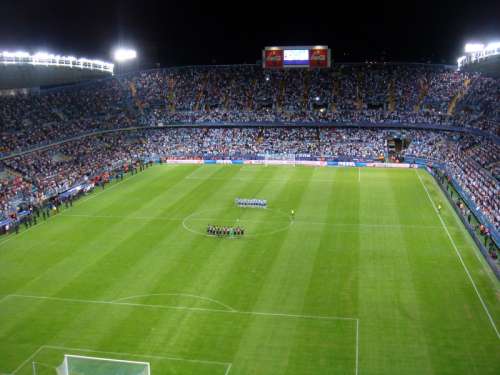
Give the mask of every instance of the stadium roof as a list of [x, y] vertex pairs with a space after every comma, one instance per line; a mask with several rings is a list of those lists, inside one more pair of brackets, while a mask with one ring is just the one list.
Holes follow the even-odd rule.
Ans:
[[42, 86], [68, 84], [87, 80], [106, 77], [113, 74], [114, 66], [115, 65], [98, 60], [92, 60], [84, 58], [77, 58], [70, 56], [63, 56], [44, 53], [39, 53], [32, 55], [25, 52], [0, 52], [0, 89], [9, 89], [30, 88]]
[[466, 71], [479, 72], [486, 75], [498, 78], [500, 78], [500, 54], [495, 56], [491, 56], [484, 59], [469, 63], [469, 64], [461, 68], [462, 71]]

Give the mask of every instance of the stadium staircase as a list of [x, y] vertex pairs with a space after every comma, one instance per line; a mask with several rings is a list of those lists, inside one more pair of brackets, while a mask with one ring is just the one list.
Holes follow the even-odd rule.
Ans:
[[389, 112], [394, 112], [396, 108], [396, 103], [395, 84], [395, 80], [396, 79], [392, 78], [389, 83], [388, 88], [388, 108]]
[[143, 105], [137, 95], [137, 88], [134, 82], [130, 82], [129, 84], [129, 88], [133, 102], [135, 103], [136, 108], [138, 108], [142, 114], [143, 110]]
[[361, 92], [362, 92], [362, 85], [364, 76], [360, 73], [358, 75], [357, 73], [356, 86], [356, 95], [355, 106], [356, 110], [360, 111], [363, 110], [363, 100]]
[[257, 144], [259, 145], [263, 142], [264, 138], [264, 131], [261, 127], [259, 130], [259, 132], [257, 136]]
[[257, 86], [257, 79], [254, 79], [251, 84], [249, 89], [247, 92], [247, 97], [246, 104], [245, 106], [247, 111], [252, 111], [254, 108], [254, 101], [253, 94], [256, 90]]
[[449, 114], [447, 115], [453, 115], [455, 112], [456, 106], [459, 101], [465, 96], [468, 91], [469, 86], [470, 88], [471, 80], [468, 78], [464, 80], [464, 85], [459, 90], [452, 98], [449, 104], [447, 113]]
[[230, 94], [233, 90], [235, 86], [235, 79], [233, 78], [230, 83], [229, 86], [229, 88], [230, 89], [226, 90], [223, 100], [223, 106], [225, 111], [228, 111], [229, 107], [229, 102]]
[[419, 112], [422, 105], [426, 96], [427, 96], [429, 90], [429, 86], [427, 82], [427, 81], [422, 80], [418, 82], [420, 86], [419, 90], [419, 94], [417, 102], [415, 106], [414, 105], [414, 110], [415, 112]]
[[303, 102], [303, 109], [306, 110], [308, 109], [309, 95], [310, 84], [309, 81], [309, 76], [306, 72], [306, 75], [304, 79], [304, 83]]
[[168, 90], [167, 95], [168, 108], [170, 112], [174, 112], [176, 111], [175, 102], [175, 82], [173, 78], [169, 78], [167, 81], [167, 86]]
[[286, 78], [284, 79], [282, 79], [279, 84], [279, 91], [277, 99], [277, 111], [279, 111], [281, 112], [283, 104], [286, 88]]
[[196, 95], [195, 103], [194, 108], [195, 111], [199, 111], [200, 105], [202, 104], [203, 96], [209, 81], [209, 79], [208, 72], [204, 77], [202, 85], [200, 89]]
[[340, 82], [337, 80], [333, 79], [332, 90], [332, 94], [331, 109], [333, 112], [337, 112], [338, 108], [337, 103], [337, 98], [341, 97], [340, 96]]

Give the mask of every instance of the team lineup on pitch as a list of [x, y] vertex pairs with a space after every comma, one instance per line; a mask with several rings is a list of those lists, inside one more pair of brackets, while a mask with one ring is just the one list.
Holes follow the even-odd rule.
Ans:
[[[496, 358], [484, 355], [486, 348], [498, 346], [499, 286], [469, 236], [430, 175], [423, 170], [401, 170], [345, 168], [162, 165], [153, 167], [90, 195], [38, 225], [0, 242], [0, 259], [6, 270], [0, 274], [0, 334], [7, 339], [0, 343], [0, 375], [52, 374], [65, 360], [94, 357], [109, 361], [127, 360], [136, 364], [149, 363], [154, 374], [349, 374], [382, 373], [386, 374], [467, 373], [496, 374]], [[209, 233], [208, 226], [226, 229], [221, 235]]]

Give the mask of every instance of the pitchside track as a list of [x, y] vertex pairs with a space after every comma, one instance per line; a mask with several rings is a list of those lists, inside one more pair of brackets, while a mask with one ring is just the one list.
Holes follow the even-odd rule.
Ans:
[[[273, 374], [499, 374], [500, 286], [431, 177], [425, 171], [376, 169], [233, 166], [157, 166], [80, 200], [74, 207], [21, 234], [0, 239], [0, 373], [18, 375], [53, 374], [66, 354], [149, 362], [153, 375], [176, 374]], [[216, 238], [205, 236], [206, 225], [241, 225], [248, 231], [243, 239]], [[235, 209], [235, 197], [268, 199], [269, 209]], [[434, 209], [437, 202], [444, 204], [441, 218]], [[293, 220], [289, 215], [292, 208], [297, 212]]]

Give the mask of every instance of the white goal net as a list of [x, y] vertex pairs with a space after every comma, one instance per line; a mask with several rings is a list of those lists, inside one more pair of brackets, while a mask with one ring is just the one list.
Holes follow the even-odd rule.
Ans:
[[264, 157], [264, 165], [279, 164], [289, 164], [295, 166], [296, 156], [295, 154], [275, 154], [267, 153], [263, 155]]
[[65, 355], [63, 363], [57, 368], [57, 375], [150, 375], [150, 364], [147, 362], [143, 362], [103, 358], [72, 355]]

